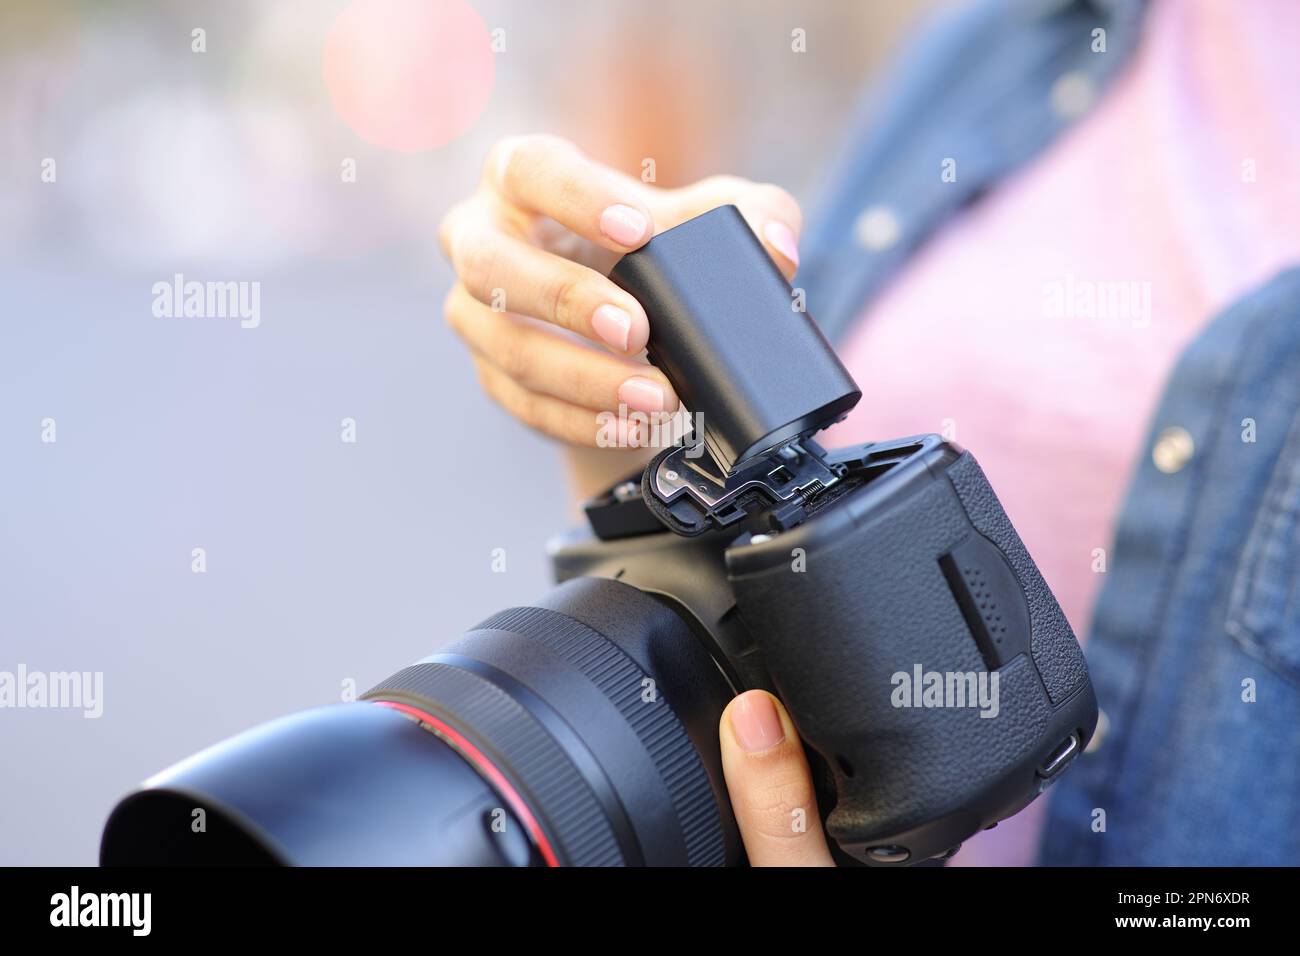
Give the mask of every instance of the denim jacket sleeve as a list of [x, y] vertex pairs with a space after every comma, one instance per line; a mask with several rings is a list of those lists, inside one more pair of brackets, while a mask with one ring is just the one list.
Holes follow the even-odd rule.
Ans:
[[1300, 501], [1300, 268], [1292, 268], [1215, 319], [1180, 358], [1151, 425], [1148, 449], [1176, 433], [1186, 450], [1173, 461], [1140, 460], [1122, 508], [1087, 650], [1090, 671], [1106, 721], [1105, 731], [1056, 790], [1041, 858], [1044, 863], [1151, 865], [1293, 865], [1300, 854]]
[[[1116, 528], [1086, 654], [1104, 716], [1095, 744], [1054, 790], [1041, 862], [1052, 864], [1293, 864], [1300, 855], [1300, 455], [1300, 268], [1284, 273], [1213, 321], [1182, 355], [1159, 406]], [[856, 123], [818, 215], [811, 220], [799, 282], [828, 337], [841, 337], [875, 292], [937, 228], [1038, 153], [1072, 122], [1120, 71], [1137, 45], [1144, 9], [1143, 0], [987, 0], [946, 15], [911, 49]], [[1169, 440], [1183, 448], [1176, 467], [1153, 461], [1149, 451]], [[946, 157], [958, 162], [957, 181], [942, 182], [938, 172]], [[1105, 33], [1105, 55], [1096, 53], [1097, 29]]]

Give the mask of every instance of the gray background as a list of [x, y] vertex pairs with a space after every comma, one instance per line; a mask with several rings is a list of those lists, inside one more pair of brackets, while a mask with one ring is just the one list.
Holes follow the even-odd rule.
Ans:
[[[471, 189], [486, 147], [501, 134], [540, 129], [568, 135], [597, 156], [636, 173], [638, 156], [655, 155], [665, 185], [723, 170], [780, 183], [810, 201], [865, 77], [909, 20], [916, 3], [684, 2], [626, 2], [473, 3], [487, 23], [509, 31], [488, 110], [468, 135], [438, 150], [404, 156], [367, 146], [333, 112], [320, 78], [320, 43], [341, 2], [59, 3], [5, 0], [0, 16], [0, 670], [103, 671], [104, 715], [96, 721], [62, 710], [0, 710], [0, 864], [93, 864], [101, 825], [114, 800], [147, 775], [204, 746], [277, 714], [339, 699], [345, 679], [364, 688], [502, 606], [528, 601], [548, 586], [543, 542], [572, 518], [557, 450], [505, 417], [478, 394], [469, 362], [437, 314], [450, 277], [435, 244], [441, 212]], [[179, 272], [192, 279], [261, 282], [261, 327], [244, 331], [234, 320], [154, 318], [151, 286]], [[340, 158], [357, 158], [358, 183], [339, 183]], [[808, 54], [790, 54], [789, 31], [808, 30]], [[190, 52], [192, 27], [207, 29], [208, 53]], [[358, 443], [340, 441], [342, 418], [357, 419]], [[57, 159], [57, 183], [39, 181], [43, 157]], [[191, 573], [192, 548], [207, 549], [207, 573]], [[41, 419], [57, 420], [57, 443], [41, 443]], [[492, 549], [506, 549], [507, 572], [491, 572]]]

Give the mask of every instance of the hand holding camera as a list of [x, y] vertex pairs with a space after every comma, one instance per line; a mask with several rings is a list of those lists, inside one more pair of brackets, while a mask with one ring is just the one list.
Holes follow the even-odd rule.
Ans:
[[[246, 733], [165, 771], [119, 805], [106, 828], [102, 853], [108, 863], [232, 862], [505, 865], [714, 865], [744, 863], [747, 850], [763, 861], [895, 866], [948, 858], [967, 837], [1019, 811], [1055, 780], [1089, 742], [1098, 714], [1083, 655], [1065, 618], [972, 455], [932, 434], [826, 451], [813, 436], [851, 411], [862, 395], [736, 206], [723, 205], [686, 220], [619, 258], [609, 278], [648, 318], [647, 355], [699, 421], [700, 430], [586, 503], [587, 525], [552, 544], [551, 558], [560, 586], [533, 605], [495, 613], [459, 640], [371, 688], [361, 703], [321, 708]], [[451, 228], [452, 254], [482, 264], [474, 287], [538, 261], [499, 236], [469, 254], [460, 243], [482, 239]], [[580, 331], [575, 294], [529, 299]], [[186, 815], [197, 802], [214, 822], [201, 840], [187, 836]], [[772, 853], [782, 822], [769, 812], [776, 805], [796, 839], [796, 854]], [[726, 793], [731, 784], [769, 789], [776, 801]], [[573, 286], [613, 293], [576, 273]], [[717, 727], [730, 706], [720, 749]], [[834, 844], [817, 849], [822, 827]], [[795, 734], [808, 745], [805, 767]]]

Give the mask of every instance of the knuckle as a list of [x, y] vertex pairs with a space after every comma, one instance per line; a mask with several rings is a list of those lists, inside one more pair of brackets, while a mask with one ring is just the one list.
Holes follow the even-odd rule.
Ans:
[[479, 380], [482, 388], [494, 402], [512, 417], [528, 425], [533, 425], [531, 407], [519, 390], [507, 386], [507, 382], [493, 369], [485, 363], [480, 362], [478, 366], [479, 370]]
[[560, 136], [547, 133], [536, 133], [523, 137], [523, 141], [532, 157], [538, 161], [562, 153], [576, 152], [577, 148], [572, 142]]
[[575, 211], [583, 207], [590, 191], [587, 183], [580, 175], [566, 175], [557, 180], [555, 197], [557, 205], [561, 210]]
[[528, 425], [546, 434], [556, 437], [563, 437], [563, 427], [555, 408], [545, 403], [536, 403], [531, 405], [529, 412]]
[[581, 282], [570, 273], [562, 271], [547, 282], [542, 293], [542, 301], [546, 317], [558, 325], [569, 327], [573, 325], [572, 318], [581, 295]]
[[802, 217], [801, 210], [798, 203], [788, 191], [777, 185], [770, 183], [764, 183], [753, 186], [753, 194], [756, 202], [780, 216], [792, 225], [800, 225]]
[[450, 259], [454, 257], [454, 240], [457, 224], [464, 218], [465, 202], [461, 201], [452, 206], [443, 217], [439, 223], [438, 234], [439, 241], [445, 255]]
[[584, 407], [599, 408], [617, 408], [617, 384], [611, 384], [599, 370], [591, 366], [595, 363], [578, 362], [571, 371], [566, 386], [569, 400]]
[[453, 243], [452, 239], [453, 235], [452, 223], [454, 214], [454, 210], [448, 212], [442, 219], [439, 224], [438, 231], [438, 236], [439, 244], [445, 256], [450, 260], [453, 256]]
[[531, 428], [545, 430], [545, 424], [537, 406], [524, 394], [515, 390], [510, 390], [503, 405], [510, 415], [523, 424]]
[[494, 152], [498, 178], [503, 186], [510, 188], [514, 185], [534, 178], [550, 159], [561, 152], [573, 151], [575, 147], [563, 138], [549, 134], [527, 134], [505, 138], [497, 143]]
[[467, 288], [481, 294], [492, 287], [492, 280], [500, 258], [497, 244], [484, 235], [463, 236], [457, 247], [456, 271]]
[[444, 298], [442, 305], [442, 314], [447, 325], [459, 333], [460, 328], [461, 296], [459, 284], [455, 284]]
[[491, 400], [507, 411], [510, 410], [497, 380], [486, 363], [475, 359], [475, 367], [480, 388]]
[[497, 140], [489, 150], [485, 160], [482, 176], [483, 182], [490, 183], [495, 179], [500, 185], [506, 186], [513, 171], [519, 144], [525, 137], [511, 135]]
[[455, 262], [457, 258], [458, 246], [462, 245], [464, 238], [471, 237], [484, 230], [485, 224], [491, 222], [489, 214], [480, 194], [476, 193], [457, 202], [445, 213], [439, 224], [438, 237], [441, 246], [448, 259]]
[[727, 197], [734, 197], [740, 194], [752, 184], [750, 180], [730, 174], [715, 174], [700, 181], [697, 185], [701, 190]]
[[509, 332], [499, 337], [495, 345], [495, 357], [498, 365], [507, 377], [517, 381], [527, 378], [531, 371], [528, 350], [525, 336]]

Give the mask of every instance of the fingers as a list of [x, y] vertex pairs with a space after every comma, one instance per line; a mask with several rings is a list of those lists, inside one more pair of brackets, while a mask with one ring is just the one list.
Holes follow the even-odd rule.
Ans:
[[589, 446], [595, 445], [601, 426], [597, 411], [579, 407], [555, 398], [531, 392], [486, 360], [475, 355], [474, 360], [481, 388], [509, 414], [526, 425], [553, 437], [573, 444]]
[[653, 234], [653, 219], [637, 191], [602, 167], [587, 160], [571, 143], [553, 136], [531, 135], [504, 139], [490, 151], [484, 176], [506, 202], [536, 214], [550, 217], [584, 238], [620, 253], [639, 247]]
[[672, 208], [661, 213], [656, 209], [656, 216], [667, 214], [675, 221], [683, 221], [720, 205], [735, 204], [788, 280], [792, 279], [799, 263], [798, 242], [803, 223], [800, 207], [789, 193], [775, 185], [755, 183], [739, 177], [714, 176], [670, 193], [666, 197]]
[[[678, 398], [662, 372], [651, 366], [583, 345], [536, 321], [489, 308], [470, 295], [463, 285], [456, 284], [447, 298], [443, 308], [448, 323], [475, 353], [525, 389], [594, 411], [617, 409], [620, 404], [647, 414], [677, 411]], [[592, 433], [586, 443], [595, 439]]]
[[493, 222], [482, 201], [452, 212], [443, 228], [444, 243], [463, 287], [476, 299], [493, 308], [538, 318], [602, 343], [623, 354], [635, 354], [644, 349], [649, 337], [649, 324], [643, 308], [634, 297], [597, 272], [529, 244]]
[[774, 696], [756, 689], [737, 696], [727, 707], [719, 724], [724, 773], [733, 808], [751, 865], [758, 866], [834, 866], [820, 822], [812, 779], [800, 741], [787, 712]]
[[[717, 177], [680, 190], [662, 191], [586, 159], [573, 145], [556, 137], [532, 135], [503, 139], [490, 152], [478, 190], [444, 217], [439, 236], [459, 279], [446, 304], [447, 321], [469, 345], [485, 389], [515, 416], [543, 432], [583, 445], [604, 444], [605, 437], [623, 437], [639, 423], [615, 419], [618, 436], [607, 436], [611, 423], [604, 415], [622, 406], [651, 417], [651, 429], [679, 407], [677, 397], [661, 372], [629, 359], [645, 350], [651, 330], [642, 304], [599, 272], [574, 260], [595, 264], [638, 248], [654, 234], [719, 205], [735, 203], [788, 279], [793, 276], [798, 261], [797, 238], [803, 222], [796, 202], [783, 190], [733, 177]], [[562, 329], [613, 349], [614, 355], [588, 347], [560, 333]]]

